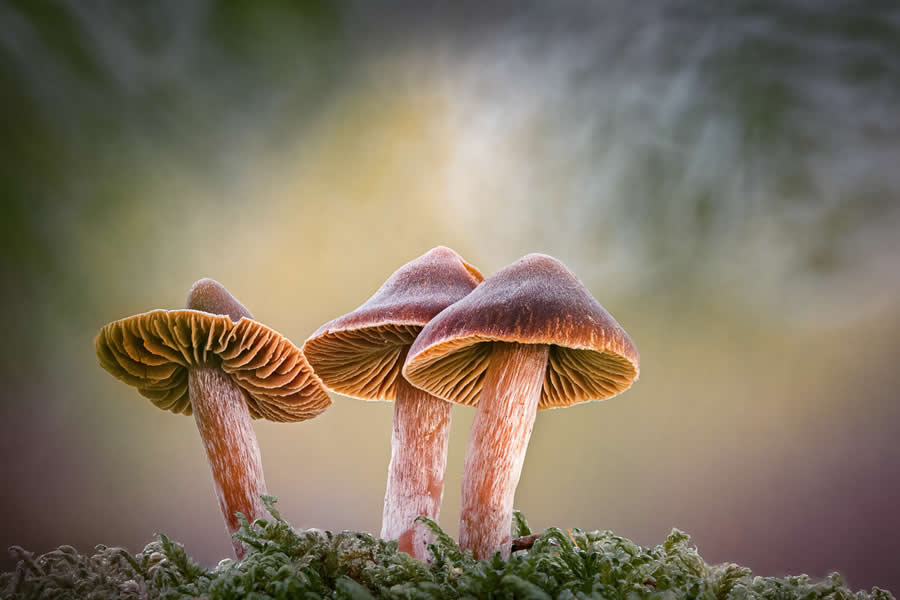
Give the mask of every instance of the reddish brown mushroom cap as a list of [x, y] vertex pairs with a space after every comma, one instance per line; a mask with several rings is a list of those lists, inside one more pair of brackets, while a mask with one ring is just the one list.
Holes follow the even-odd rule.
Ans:
[[327, 323], [318, 329], [304, 344], [303, 351], [316, 373], [329, 388], [344, 395], [369, 400], [393, 400], [396, 395], [395, 380], [399, 376], [406, 351], [421, 330], [436, 314], [468, 294], [484, 279], [481, 273], [449, 248], [437, 247], [400, 268], [378, 289], [372, 297], [354, 311]]
[[[159, 408], [187, 415], [193, 414], [188, 391], [187, 369], [191, 367], [220, 367], [243, 390], [251, 417], [283, 422], [303, 421], [318, 415], [330, 405], [331, 400], [299, 349], [282, 335], [249, 317], [249, 312], [220, 285], [212, 280], [200, 280], [191, 290], [188, 301], [189, 307], [202, 306], [227, 312], [216, 314], [191, 309], [177, 310], [156, 310], [115, 321], [103, 327], [95, 340], [95, 347], [100, 365], [117, 378], [133, 386]], [[236, 324], [229, 315], [237, 318]]]
[[547, 368], [538, 409], [544, 409], [611, 397], [627, 389], [639, 375], [639, 355], [628, 335], [573, 274], [559, 261], [546, 255], [530, 254], [489, 277], [471, 293], [435, 317], [421, 332], [409, 351], [403, 374], [414, 385], [440, 398], [467, 405], [477, 405], [491, 353], [491, 342], [498, 341], [550, 345]]

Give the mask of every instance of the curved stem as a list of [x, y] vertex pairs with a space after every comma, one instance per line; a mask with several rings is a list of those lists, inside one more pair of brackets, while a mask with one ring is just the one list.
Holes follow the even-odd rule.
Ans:
[[487, 370], [470, 436], [463, 474], [460, 525], [460, 548], [472, 550], [476, 559], [487, 559], [498, 551], [505, 559], [511, 551], [511, 524], [514, 497], [535, 418], [546, 369], [549, 346], [511, 343], [495, 343]]
[[401, 376], [397, 381], [397, 392], [394, 404], [392, 451], [385, 497], [381, 538], [390, 540], [398, 539], [400, 550], [422, 561], [428, 561], [427, 545], [433, 541], [430, 530], [413, 520], [418, 516], [423, 515], [433, 520], [438, 519], [443, 492], [452, 405], [414, 387]]
[[[205, 448], [215, 484], [220, 506], [229, 534], [236, 532], [240, 527], [235, 512], [242, 512], [250, 522], [265, 515], [265, 508], [260, 498], [266, 491], [260, 453], [256, 437], [251, 424], [251, 419], [241, 390], [228, 375], [215, 368], [191, 368], [188, 375], [190, 396], [196, 424]], [[242, 543], [232, 538], [235, 555], [241, 560], [246, 550]]]

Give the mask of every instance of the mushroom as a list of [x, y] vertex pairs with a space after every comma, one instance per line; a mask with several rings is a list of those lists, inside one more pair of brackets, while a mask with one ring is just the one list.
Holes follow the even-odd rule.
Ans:
[[477, 559], [487, 558], [499, 551], [503, 557], [509, 556], [513, 500], [537, 410], [565, 406], [584, 401], [611, 397], [629, 388], [639, 373], [639, 354], [627, 334], [563, 264], [547, 255], [529, 254], [486, 279], [473, 292], [436, 316], [421, 332], [409, 351], [402, 373], [410, 383], [434, 395], [456, 403], [477, 406], [464, 466], [459, 537], [461, 549], [471, 549]]
[[394, 400], [392, 447], [384, 505], [381, 538], [399, 541], [399, 549], [421, 560], [427, 560], [427, 545], [431, 540], [430, 530], [414, 521], [419, 514], [437, 520], [443, 492], [451, 405], [412, 386], [399, 374], [408, 349], [424, 325], [440, 311], [470, 293], [484, 279], [479, 271], [467, 263], [452, 249], [437, 247], [400, 268], [359, 308], [322, 326], [305, 342], [303, 350], [313, 369], [327, 387], [340, 394], [367, 400]]
[[[203, 279], [192, 285], [185, 310], [155, 310], [116, 321], [103, 327], [94, 342], [100, 365], [115, 377], [135, 387], [158, 408], [194, 417], [205, 449], [228, 532], [233, 534], [240, 528], [236, 512], [242, 512], [250, 522], [265, 515], [265, 509], [259, 497], [266, 492], [259, 448], [250, 417], [280, 422], [302, 421], [316, 416], [328, 407], [331, 400], [298, 348], [278, 333], [253, 319], [248, 311], [218, 283], [210, 279]], [[246, 548], [233, 537], [234, 552], [238, 559], [243, 557]]]

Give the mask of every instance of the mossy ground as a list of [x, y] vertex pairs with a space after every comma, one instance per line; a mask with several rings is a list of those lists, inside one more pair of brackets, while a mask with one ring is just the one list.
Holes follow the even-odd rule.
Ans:
[[[837, 574], [817, 583], [804, 576], [780, 578], [754, 577], [749, 569], [731, 564], [709, 565], [697, 554], [686, 534], [674, 530], [662, 545], [647, 549], [608, 531], [587, 532], [552, 528], [544, 532], [530, 549], [515, 553], [507, 560], [476, 561], [430, 521], [438, 541], [432, 546], [433, 562], [426, 565], [398, 552], [396, 543], [355, 532], [294, 531], [275, 509], [273, 497], [265, 499], [272, 518], [244, 524], [238, 536], [251, 548], [242, 562], [224, 560], [211, 570], [194, 562], [179, 544], [162, 535], [135, 556], [121, 548], [97, 547], [94, 555], [83, 555], [68, 545], [38, 557], [15, 546], [10, 550], [19, 561], [16, 571], [0, 575], [0, 595], [5, 598], [78, 599], [108, 598], [223, 599], [242, 598], [361, 599], [382, 598], [415, 599], [497, 598], [570, 599], [597, 598], [626, 600], [691, 598], [712, 600], [863, 599], [893, 600], [891, 593], [875, 588], [870, 593], [850, 591]], [[515, 536], [530, 534], [524, 518], [517, 513], [513, 527]]]

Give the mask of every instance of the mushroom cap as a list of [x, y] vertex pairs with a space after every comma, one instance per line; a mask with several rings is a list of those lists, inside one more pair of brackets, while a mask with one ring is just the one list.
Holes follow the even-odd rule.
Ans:
[[227, 289], [218, 282], [209, 278], [203, 278], [194, 283], [189, 290], [185, 308], [217, 315], [227, 315], [235, 324], [242, 318], [253, 319], [252, 315]]
[[247, 310], [214, 280], [202, 280], [193, 286], [187, 300], [190, 307], [199, 305], [213, 309], [224, 309], [225, 314], [215, 314], [191, 308], [179, 310], [154, 310], [109, 323], [101, 329], [95, 340], [95, 347], [100, 365], [118, 379], [135, 387], [157, 407], [186, 415], [192, 415], [192, 407], [188, 393], [188, 367], [219, 367], [243, 390], [251, 417], [280, 422], [302, 421], [317, 416], [330, 405], [331, 400], [299, 349], [281, 334], [250, 318]]
[[321, 326], [304, 344], [303, 351], [314, 370], [326, 386], [338, 393], [366, 400], [393, 400], [396, 396], [395, 382], [400, 372], [406, 352], [422, 328], [443, 309], [469, 294], [483, 279], [481, 273], [452, 250], [445, 247], [436, 247], [394, 272], [373, 296], [355, 310]]
[[568, 406], [579, 402], [609, 398], [629, 388], [639, 375], [639, 354], [629, 336], [571, 272], [558, 260], [542, 254], [529, 254], [489, 277], [471, 293], [439, 314], [424, 327], [410, 349], [402, 373], [413, 385], [445, 400], [473, 406], [477, 404], [490, 359], [492, 341], [551, 345], [538, 409]]

